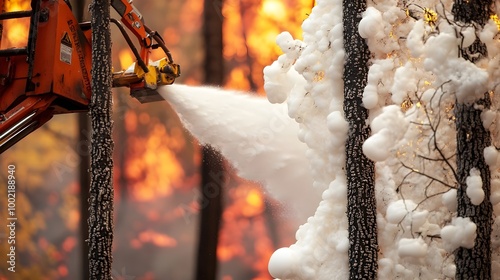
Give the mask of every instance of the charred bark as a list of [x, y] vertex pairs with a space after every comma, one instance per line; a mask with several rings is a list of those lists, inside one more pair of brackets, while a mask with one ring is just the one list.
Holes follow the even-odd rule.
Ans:
[[[198, 247], [197, 258], [196, 279], [203, 280], [215, 280], [217, 276], [218, 265], [217, 254], [217, 247], [219, 239], [219, 233], [223, 207], [222, 199], [223, 195], [224, 172], [223, 167], [222, 156], [215, 150], [208, 146], [202, 147], [202, 163], [201, 170], [202, 180], [200, 188], [201, 197], [200, 206], [201, 211], [200, 217]], [[219, 86], [223, 84], [224, 71], [222, 23], [222, 10], [223, 2], [222, 0], [215, 5], [213, 1], [204, 0], [204, 16], [203, 35], [205, 46], [205, 51], [204, 70], [205, 74], [204, 83]]]
[[[477, 235], [473, 249], [459, 247], [455, 253], [456, 273], [456, 279], [491, 279], [491, 248], [492, 216], [493, 212], [489, 197], [491, 192], [490, 181], [490, 171], [485, 161], [483, 154], [484, 149], [491, 145], [491, 137], [489, 131], [484, 128], [481, 119], [481, 108], [488, 109], [491, 104], [489, 94], [485, 93], [483, 98], [470, 105], [457, 103], [455, 109], [457, 140], [457, 167], [458, 185], [457, 196], [458, 204], [457, 213], [459, 217], [468, 217], [477, 225]], [[475, 23], [482, 26], [488, 21], [490, 14], [490, 8], [493, 3], [489, 0], [456, 0], [452, 10], [456, 20], [465, 23]], [[478, 205], [472, 204], [466, 193], [466, 180], [472, 167], [480, 170], [485, 197], [482, 203]], [[485, 45], [477, 39], [470, 48], [460, 50], [462, 57], [473, 62], [487, 55]]]
[[346, 143], [346, 156], [347, 194], [348, 203], [347, 208], [349, 240], [349, 269], [350, 279], [376, 279], [378, 266], [377, 261], [378, 250], [377, 233], [376, 212], [374, 163], [363, 154], [362, 145], [370, 135], [371, 130], [367, 124], [368, 110], [362, 106], [362, 94], [367, 82], [368, 64], [370, 53], [365, 40], [358, 34], [358, 26], [367, 3], [362, 0], [343, 0], [343, 22], [344, 30], [343, 36], [345, 53], [344, 76], [344, 113], [349, 126], [348, 137]]
[[110, 0], [99, 1], [95, 0], [91, 3], [92, 49], [92, 67], [91, 71], [92, 85], [92, 97], [89, 107], [91, 123], [91, 178], [89, 200], [89, 269], [90, 279], [111, 279], [112, 263], [113, 223], [113, 160], [112, 155], [113, 151], [112, 128], [111, 57], [111, 35], [109, 26], [110, 16]]
[[218, 266], [217, 253], [217, 249], [221, 219], [223, 210], [222, 201], [223, 194], [224, 173], [222, 159], [218, 152], [213, 149], [209, 146], [202, 147], [202, 175], [201, 190], [199, 235], [197, 260], [196, 279], [201, 280], [213, 280], [217, 279]]
[[214, 1], [206, 0], [204, 1], [203, 24], [203, 39], [205, 47], [204, 72], [204, 83], [214, 85], [222, 85], [224, 81], [224, 69], [223, 46], [223, 35], [222, 30], [223, 22], [222, 9], [224, 0], [217, 1], [217, 5], [214, 5]]
[[[481, 121], [481, 110], [477, 110], [471, 105], [457, 104], [455, 112], [456, 116], [457, 136], [457, 173], [459, 180], [458, 184], [457, 197], [458, 201], [457, 210], [459, 217], [468, 217], [476, 224], [477, 228], [476, 232], [477, 236], [473, 248], [469, 249], [461, 247], [458, 248], [455, 254], [456, 272], [456, 279], [491, 279], [491, 251], [492, 213], [492, 206], [489, 199], [491, 190], [490, 185], [490, 171], [484, 160], [483, 152], [486, 147], [490, 145], [491, 141], [490, 135], [484, 128]], [[482, 203], [476, 206], [472, 204], [466, 193], [467, 186], [466, 180], [472, 167], [480, 170], [485, 197]]]

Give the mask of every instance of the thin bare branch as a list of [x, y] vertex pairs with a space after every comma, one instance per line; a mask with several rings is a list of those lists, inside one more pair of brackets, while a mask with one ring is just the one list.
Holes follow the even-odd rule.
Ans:
[[454, 188], [453, 186], [439, 179], [425, 173], [411, 167], [406, 165], [402, 162], [401, 163], [402, 165], [413, 173], [415, 173], [417, 174], [433, 180], [449, 188]]

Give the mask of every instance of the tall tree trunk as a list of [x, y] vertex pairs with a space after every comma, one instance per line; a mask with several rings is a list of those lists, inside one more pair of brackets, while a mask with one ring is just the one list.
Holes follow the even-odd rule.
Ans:
[[347, 197], [348, 201], [347, 208], [349, 240], [350, 247], [348, 253], [350, 279], [376, 279], [378, 266], [377, 261], [378, 248], [376, 214], [374, 163], [363, 154], [362, 145], [370, 135], [370, 128], [367, 124], [368, 112], [362, 105], [362, 93], [367, 82], [368, 64], [370, 54], [367, 44], [358, 32], [358, 26], [361, 19], [361, 14], [366, 10], [366, 2], [362, 0], [343, 0], [343, 36], [346, 61], [344, 65], [344, 115], [350, 126], [346, 143], [346, 155]]
[[219, 231], [223, 209], [222, 205], [224, 174], [222, 159], [218, 152], [213, 149], [209, 146], [202, 147], [202, 166], [201, 194], [200, 209], [201, 207], [199, 230], [196, 279], [201, 280], [215, 280], [218, 272], [217, 247], [219, 238]]
[[[217, 256], [217, 246], [219, 238], [219, 231], [223, 209], [222, 202], [223, 192], [224, 174], [222, 158], [220, 154], [209, 146], [202, 147], [202, 161], [201, 172], [202, 177], [200, 189], [201, 197], [200, 206], [201, 210], [200, 217], [199, 234], [196, 275], [196, 279], [203, 280], [216, 280], [218, 265]], [[224, 62], [222, 50], [223, 49], [222, 24], [222, 11], [223, 1], [218, 2], [218, 5], [214, 5], [214, 1], [204, 0], [204, 15], [203, 36], [205, 44], [205, 55], [204, 68], [205, 76], [204, 81], [207, 84], [218, 85], [223, 85], [223, 68]]]
[[[456, 271], [456, 279], [491, 279], [491, 248], [492, 216], [493, 212], [489, 197], [491, 192], [490, 181], [490, 171], [485, 161], [483, 154], [484, 149], [491, 145], [491, 137], [489, 131], [484, 128], [481, 119], [481, 110], [476, 108], [475, 104], [469, 105], [457, 103], [455, 109], [457, 140], [457, 164], [458, 186], [457, 194], [458, 204], [457, 212], [459, 217], [469, 217], [477, 226], [477, 235], [473, 249], [459, 247], [455, 253]], [[490, 14], [491, 0], [457, 0], [454, 5], [452, 11], [457, 21], [468, 23], [475, 22], [483, 26], [489, 18]], [[466, 179], [469, 175], [472, 168], [480, 170], [485, 197], [481, 205], [473, 205], [466, 193]], [[485, 45], [477, 39], [469, 48], [460, 50], [464, 58], [474, 62], [487, 54]], [[490, 107], [491, 101], [487, 91], [483, 98], [475, 103], [486, 109]]]
[[110, 0], [94, 0], [91, 5], [92, 47], [92, 67], [91, 71], [92, 85], [92, 96], [89, 108], [92, 128], [91, 141], [91, 177], [89, 205], [89, 267], [90, 279], [111, 279], [112, 263], [113, 221], [113, 162], [112, 155], [113, 151], [112, 128], [111, 57], [111, 37], [109, 24], [110, 18]]

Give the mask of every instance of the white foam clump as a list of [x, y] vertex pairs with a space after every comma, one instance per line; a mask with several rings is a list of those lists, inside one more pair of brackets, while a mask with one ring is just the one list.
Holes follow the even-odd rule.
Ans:
[[390, 77], [387, 77], [387, 72], [392, 70], [394, 67], [394, 61], [390, 59], [381, 59], [379, 60], [372, 60], [373, 64], [370, 66], [367, 78], [367, 84], [363, 92], [363, 99], [362, 97], [363, 106], [367, 109], [374, 109], [378, 107], [380, 101], [384, 99], [382, 96], [382, 92], [386, 92], [387, 89], [384, 90], [381, 88], [384, 83], [384, 79], [390, 79]]
[[477, 100], [483, 98], [488, 86], [488, 80], [489, 76], [487, 71], [479, 67], [470, 61], [458, 56], [458, 49], [461, 39], [456, 37], [455, 29], [448, 25], [443, 23], [440, 27], [440, 32], [438, 35], [429, 37], [425, 44], [425, 49], [423, 54], [425, 58], [423, 63], [425, 70], [433, 72], [438, 79], [438, 83], [445, 83], [449, 81], [450, 91], [455, 93], [458, 103], [472, 104]]
[[417, 205], [417, 204], [410, 200], [402, 200], [402, 199], [390, 203], [388, 206], [387, 210], [386, 217], [389, 223], [396, 224], [401, 223], [405, 217], [407, 217], [410, 213], [416, 209]]
[[452, 219], [452, 224], [446, 226], [441, 229], [441, 235], [443, 242], [444, 247], [447, 251], [451, 252], [460, 247], [469, 248], [473, 248], [476, 236], [476, 224], [471, 221], [469, 217], [464, 218], [462, 217], [457, 217]]
[[270, 103], [282, 103], [288, 98], [288, 94], [294, 89], [297, 84], [301, 85], [304, 83], [297, 82], [303, 79], [293, 68], [286, 70], [280, 67], [266, 67], [264, 72], [265, 76], [265, 80], [273, 81], [265, 84], [265, 91], [271, 93], [266, 95]]
[[424, 34], [426, 33], [426, 26], [423, 20], [418, 20], [414, 25], [412, 29], [409, 33], [407, 37], [406, 44], [411, 53], [411, 55], [415, 57], [419, 57], [423, 54], [425, 50], [425, 46], [423, 41], [422, 38], [424, 38]]
[[485, 195], [483, 188], [483, 184], [480, 171], [476, 168], [472, 168], [470, 171], [470, 175], [466, 178], [466, 184], [467, 186], [466, 193], [469, 198], [474, 205], [478, 205], [481, 204], [484, 199]]
[[[491, 185], [491, 189], [490, 202], [491, 202], [493, 206], [495, 206], [500, 203], [500, 179], [496, 178], [497, 179], [492, 179], [490, 183]], [[499, 216], [499, 214], [495, 212], [495, 216]], [[494, 207], [494, 211], [496, 211], [495, 209]]]
[[404, 136], [408, 127], [408, 122], [404, 117], [399, 106], [391, 105], [383, 108], [383, 110], [381, 114], [374, 118], [371, 124], [372, 131], [372, 135], [367, 139], [363, 145], [363, 151], [368, 158], [374, 161], [385, 161], [390, 155], [391, 149], [393, 149]]
[[407, 199], [401, 199], [391, 202], [388, 206], [386, 212], [386, 218], [388, 223], [396, 225], [396, 224], [403, 228], [410, 231], [415, 232], [419, 231], [426, 222], [429, 215], [429, 212], [426, 210], [417, 210], [417, 204], [411, 200]]
[[214, 87], [196, 87], [184, 85], [174, 84], [172, 85], [159, 87], [158, 91], [173, 107], [179, 115], [184, 126], [203, 144], [209, 144], [221, 152], [238, 171], [239, 175], [247, 179], [262, 183], [273, 197], [284, 202], [285, 206], [293, 210], [292, 216], [298, 216], [300, 221], [304, 221], [308, 216], [313, 214], [321, 196], [321, 192], [311, 188], [312, 181], [306, 156], [306, 146], [297, 139], [298, 125], [287, 116], [286, 106], [279, 104], [270, 104], [265, 98], [234, 91], [229, 91]]
[[496, 110], [486, 109], [481, 112], [481, 119], [483, 126], [485, 129], [489, 129], [492, 124], [493, 124], [497, 116]]
[[484, 26], [480, 31], [479, 36], [480, 40], [486, 45], [488, 55], [488, 59], [482, 62], [486, 65], [489, 76], [489, 89], [496, 89], [498, 82], [500, 78], [500, 69], [498, 66], [500, 63], [500, 42], [498, 39], [498, 34], [499, 32], [498, 27], [494, 20], [490, 19]]
[[368, 7], [364, 13], [363, 11], [363, 17], [359, 24], [358, 29], [359, 33], [362, 38], [368, 38], [376, 40], [379, 40], [386, 37], [384, 30], [384, 21], [382, 17], [382, 13], [374, 7]]
[[495, 146], [489, 146], [484, 149], [484, 156], [486, 164], [492, 169], [496, 167], [499, 159], [499, 153]]
[[419, 74], [414, 64], [410, 60], [402, 66], [397, 68], [394, 74], [394, 82], [391, 88], [392, 96], [392, 101], [396, 104], [400, 104], [408, 97], [410, 93], [415, 92], [417, 88], [419, 80], [418, 81]]
[[286, 32], [283, 32], [277, 36], [276, 43], [286, 52], [281, 57], [270, 66], [264, 68], [264, 82], [265, 80], [264, 88], [266, 92], [268, 100], [272, 103], [282, 103], [286, 101], [290, 93], [297, 86], [298, 87], [303, 86], [303, 77], [292, 67], [293, 63], [298, 57], [303, 46], [303, 43], [299, 40], [294, 40], [290, 33]]
[[375, 56], [386, 56], [386, 54], [399, 49], [399, 45], [397, 41], [397, 36], [391, 33], [394, 28], [392, 27], [399, 21], [405, 18], [405, 14], [400, 8], [393, 6], [398, 3], [390, 1], [393, 3], [387, 3], [388, 5], [377, 7], [370, 6], [363, 12], [363, 16], [358, 26], [358, 29], [360, 36], [366, 39], [370, 50]]
[[422, 238], [403, 238], [399, 240], [398, 245], [398, 255], [402, 258], [422, 258], [426, 257], [427, 253], [428, 246]]
[[332, 137], [330, 140], [332, 146], [337, 147], [345, 145], [345, 142], [349, 126], [347, 122], [339, 111], [331, 112], [327, 117], [327, 125]]
[[[287, 33], [283, 33], [276, 39], [284, 54], [275, 62], [264, 69], [265, 89], [270, 101], [284, 102], [285, 96], [289, 116], [299, 124], [298, 138], [307, 145], [307, 157], [310, 163], [314, 189], [325, 190], [315, 214], [296, 232], [296, 243], [291, 245], [287, 251], [277, 250], [277, 258], [272, 258], [269, 265], [271, 273], [284, 279], [318, 280], [327, 279], [348, 279], [348, 256], [347, 251], [349, 247], [346, 210], [346, 188], [345, 175], [342, 169], [345, 163], [345, 143], [348, 127], [343, 117], [343, 70], [344, 60], [342, 24], [342, 6], [340, 0], [317, 1], [310, 15], [302, 24], [303, 36], [302, 43], [295, 40]], [[295, 268], [291, 269], [290, 266], [280, 266], [282, 260], [286, 260], [290, 255], [290, 251], [299, 260]], [[292, 81], [284, 78], [283, 73], [290, 75], [289, 71], [295, 71], [301, 76]], [[282, 276], [287, 273], [294, 276]], [[281, 255], [285, 251], [285, 256]]]
[[450, 189], [449, 191], [445, 192], [442, 196], [442, 203], [447, 207], [449, 211], [453, 212], [457, 211], [458, 202], [457, 201], [457, 190], [455, 189]]
[[287, 279], [294, 277], [296, 273], [297, 266], [299, 265], [299, 261], [296, 255], [295, 251], [287, 247], [285, 247], [277, 250], [273, 253], [269, 261], [268, 268], [271, 275], [276, 278]]
[[479, 34], [479, 39], [487, 46], [487, 50], [489, 58], [490, 58], [490, 62], [499, 62], [497, 57], [500, 51], [499, 47], [499, 43], [497, 39], [497, 35], [499, 32], [497, 24], [494, 20], [490, 19], [483, 27]]
[[470, 26], [468, 27], [466, 27], [461, 30], [461, 33], [463, 37], [462, 46], [463, 49], [467, 48], [473, 44], [476, 39], [476, 35], [475, 33], [476, 31], [474, 27]]
[[[489, 76], [488, 71], [465, 59], [459, 56], [458, 51], [460, 46], [465, 47], [473, 43], [476, 37], [474, 28], [470, 27], [461, 29], [461, 35], [457, 36], [455, 28], [446, 22], [441, 22], [439, 26], [440, 34], [430, 36], [424, 40], [421, 39], [428, 36], [430, 27], [422, 20], [418, 20], [414, 25], [412, 31], [408, 34], [407, 41], [407, 46], [411, 53], [416, 58], [423, 58], [423, 65], [425, 70], [433, 73], [437, 79], [437, 84], [440, 85], [446, 83], [448, 91], [455, 93], [458, 103], [472, 104], [477, 100], [483, 97], [488, 88]], [[490, 32], [482, 36], [488, 38], [492, 37]], [[396, 96], [403, 97], [403, 95], [397, 93]], [[396, 85], [392, 87], [398, 91]], [[395, 102], [401, 101], [399, 97]]]

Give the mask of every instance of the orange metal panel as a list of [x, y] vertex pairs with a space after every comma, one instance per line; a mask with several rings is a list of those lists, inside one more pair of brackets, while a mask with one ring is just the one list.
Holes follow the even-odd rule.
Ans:
[[21, 101], [22, 97], [25, 96], [26, 79], [20, 77], [26, 77], [28, 72], [28, 65], [26, 62], [26, 55], [21, 56], [5, 57], [0, 57], [0, 113], [3, 113], [14, 106]]
[[64, 98], [72, 104], [67, 106], [73, 110], [86, 110], [91, 95], [90, 80], [91, 46], [89, 42], [80, 29], [77, 22], [68, 6], [62, 2], [43, 1], [41, 8], [41, 14], [44, 14], [48, 21], [40, 23], [38, 30], [38, 36], [36, 44], [33, 77], [33, 81], [36, 86], [33, 95], [43, 94], [51, 92]]

